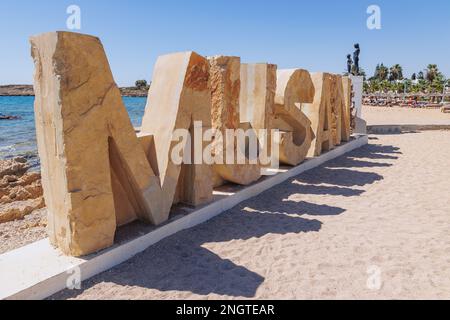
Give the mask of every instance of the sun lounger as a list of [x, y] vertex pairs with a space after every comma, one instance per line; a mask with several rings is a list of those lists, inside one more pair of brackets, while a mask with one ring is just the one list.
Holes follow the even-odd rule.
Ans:
[[446, 105], [445, 105], [441, 108], [441, 112], [444, 113], [450, 112], [450, 104]]

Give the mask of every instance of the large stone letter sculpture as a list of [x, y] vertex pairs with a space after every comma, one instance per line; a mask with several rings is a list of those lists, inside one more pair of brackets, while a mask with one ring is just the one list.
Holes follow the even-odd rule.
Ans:
[[[260, 179], [262, 163], [210, 165], [203, 158], [206, 147], [203, 130], [213, 128], [222, 134], [229, 129], [277, 130], [281, 131], [281, 140], [269, 138], [259, 145], [259, 157], [265, 148], [268, 154], [272, 143], [280, 143], [280, 161], [289, 165], [297, 165], [305, 159], [306, 155], [317, 156], [350, 138], [350, 110], [352, 85], [350, 79], [323, 73], [310, 75], [307, 71], [299, 69], [277, 71], [277, 66], [268, 64], [241, 64], [238, 57], [215, 57], [208, 59], [193, 52], [170, 54], [158, 58], [140, 133], [137, 137], [113, 78], [103, 46], [97, 37], [59, 31], [30, 38], [35, 65], [35, 108], [37, 136], [45, 200], [48, 207], [48, 225], [50, 241], [68, 255], [83, 256], [113, 245], [116, 227], [138, 219], [157, 225], [168, 220], [172, 205], [181, 202], [196, 206], [212, 201], [214, 176], [221, 180], [246, 185]], [[185, 140], [175, 141], [180, 130], [187, 135]], [[173, 158], [176, 149], [183, 160], [179, 162]], [[277, 158], [278, 146], [268, 157]], [[242, 151], [233, 141], [234, 152]]]
[[123, 224], [137, 216], [144, 220], [157, 224], [166, 218], [152, 208], [156, 200], [153, 190], [158, 184], [158, 179], [153, 175], [145, 154], [138, 140], [121, 99], [120, 93], [114, 81], [102, 44], [98, 38], [72, 33], [60, 32], [46, 34], [31, 38], [32, 52], [35, 63], [35, 89], [36, 95], [35, 108], [37, 136], [45, 198], [49, 214], [48, 227], [51, 243], [68, 255], [79, 256], [92, 253], [112, 245], [117, 224]]
[[279, 70], [277, 73], [277, 87], [275, 101], [275, 117], [273, 122], [273, 126], [281, 131], [280, 152], [280, 162], [288, 165], [295, 166], [304, 161], [310, 148], [314, 134], [311, 128], [311, 122], [301, 110], [303, 103], [313, 103], [315, 91], [310, 75], [306, 70], [298, 69], [291, 69], [289, 70]]
[[302, 110], [312, 123], [312, 127], [315, 137], [308, 153], [308, 157], [312, 157], [321, 155], [323, 151], [328, 151], [334, 148], [332, 133], [333, 124], [332, 123], [332, 116], [331, 96], [332, 90], [331, 86], [332, 80], [332, 75], [325, 73], [313, 73], [311, 75], [315, 89], [315, 93], [314, 102], [311, 104], [304, 104]]
[[[236, 145], [235, 135], [233, 135], [233, 141], [227, 141], [226, 129], [231, 129], [236, 130], [241, 129], [240, 118], [239, 101], [241, 88], [240, 73], [241, 62], [239, 57], [216, 56], [208, 58], [210, 65], [210, 77], [212, 93], [212, 126], [221, 133], [222, 141], [217, 141], [223, 149], [222, 154], [225, 161], [228, 147], [232, 148], [236, 159], [237, 152], [246, 152]], [[247, 159], [247, 164], [214, 164], [214, 171], [217, 176], [215, 185], [218, 186], [227, 181], [242, 185], [248, 185], [258, 180], [261, 176], [261, 169], [259, 165], [249, 164]]]
[[280, 144], [279, 161], [285, 164], [295, 166], [304, 160], [310, 147], [313, 134], [310, 121], [302, 112], [302, 103], [313, 102], [314, 94], [314, 87], [310, 76], [307, 71], [299, 69], [277, 71], [276, 65], [264, 64], [244, 64], [241, 68], [241, 122], [250, 122], [253, 128], [271, 130], [277, 128], [280, 132]]
[[[141, 135], [151, 137], [146, 148], [153, 168], [160, 178], [159, 194], [161, 206], [159, 210], [168, 216], [173, 203], [177, 201], [196, 206], [211, 201], [213, 192], [212, 166], [203, 163], [203, 159], [194, 159], [194, 147], [200, 148], [200, 156], [204, 146], [202, 137], [195, 137], [194, 122], [201, 123], [200, 134], [203, 134], [203, 129], [211, 129], [211, 93], [209, 85], [209, 65], [207, 59], [193, 52], [186, 52], [166, 55], [158, 58], [154, 71], [152, 84], [149, 93], [146, 109], [141, 128]], [[173, 148], [181, 143], [173, 141], [173, 133], [178, 129], [190, 130], [192, 144], [183, 142], [183, 148], [191, 147], [191, 163], [182, 166], [173, 162], [172, 155]], [[194, 145], [196, 140], [201, 142], [201, 147]]]

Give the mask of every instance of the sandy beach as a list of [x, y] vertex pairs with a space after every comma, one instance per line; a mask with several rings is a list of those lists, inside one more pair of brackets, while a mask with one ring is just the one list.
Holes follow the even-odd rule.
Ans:
[[419, 109], [395, 107], [383, 107], [363, 106], [362, 116], [368, 123], [368, 125], [450, 125], [450, 113], [443, 113], [438, 109]]
[[299, 176], [235, 208], [211, 221], [168, 238], [127, 262], [84, 283], [82, 291], [66, 291], [56, 295], [53, 299], [322, 299], [450, 299], [450, 234], [449, 230], [450, 186], [450, 130], [406, 134], [371, 136], [369, 145]]
[[25, 246], [32, 243], [46, 238], [47, 236], [46, 228], [47, 224], [47, 212], [45, 208], [43, 209], [35, 210], [34, 212], [28, 215], [23, 220], [16, 220], [0, 224], [0, 254]]

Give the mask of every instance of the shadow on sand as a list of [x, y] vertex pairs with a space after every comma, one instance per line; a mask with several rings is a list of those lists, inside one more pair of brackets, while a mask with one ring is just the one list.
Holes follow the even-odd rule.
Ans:
[[[322, 223], [315, 219], [307, 219], [301, 216], [335, 216], [344, 213], [345, 209], [328, 205], [321, 205], [302, 201], [298, 202], [289, 199], [296, 194], [337, 195], [347, 197], [357, 197], [365, 191], [352, 188], [374, 183], [383, 179], [378, 173], [366, 172], [349, 169], [353, 167], [359, 168], [388, 167], [393, 163], [371, 162], [367, 159], [395, 159], [401, 154], [398, 148], [390, 146], [369, 145], [307, 172], [254, 198], [249, 200], [208, 222], [193, 228], [176, 234], [156, 244], [134, 258], [108, 272], [99, 275], [83, 283], [84, 290], [104, 282], [129, 287], [136, 287], [165, 292], [170, 291], [191, 292], [200, 295], [214, 294], [235, 297], [253, 298], [264, 280], [263, 276], [220, 256], [205, 248], [205, 244], [245, 240], [262, 237], [268, 234], [283, 234], [293, 233], [297, 234], [320, 231]], [[65, 290], [50, 299], [63, 299], [76, 297], [81, 292]], [[248, 250], [243, 243], [242, 250]]]

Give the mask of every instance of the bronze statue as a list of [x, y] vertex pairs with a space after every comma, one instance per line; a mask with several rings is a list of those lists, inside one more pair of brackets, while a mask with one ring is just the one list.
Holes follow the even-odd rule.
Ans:
[[352, 73], [353, 61], [350, 54], [348, 54], [347, 57], [347, 70], [348, 74], [351, 74]]
[[355, 44], [354, 46], [356, 50], [355, 51], [353, 56], [354, 64], [354, 74], [355, 76], [359, 75], [359, 62], [360, 48], [359, 44]]

